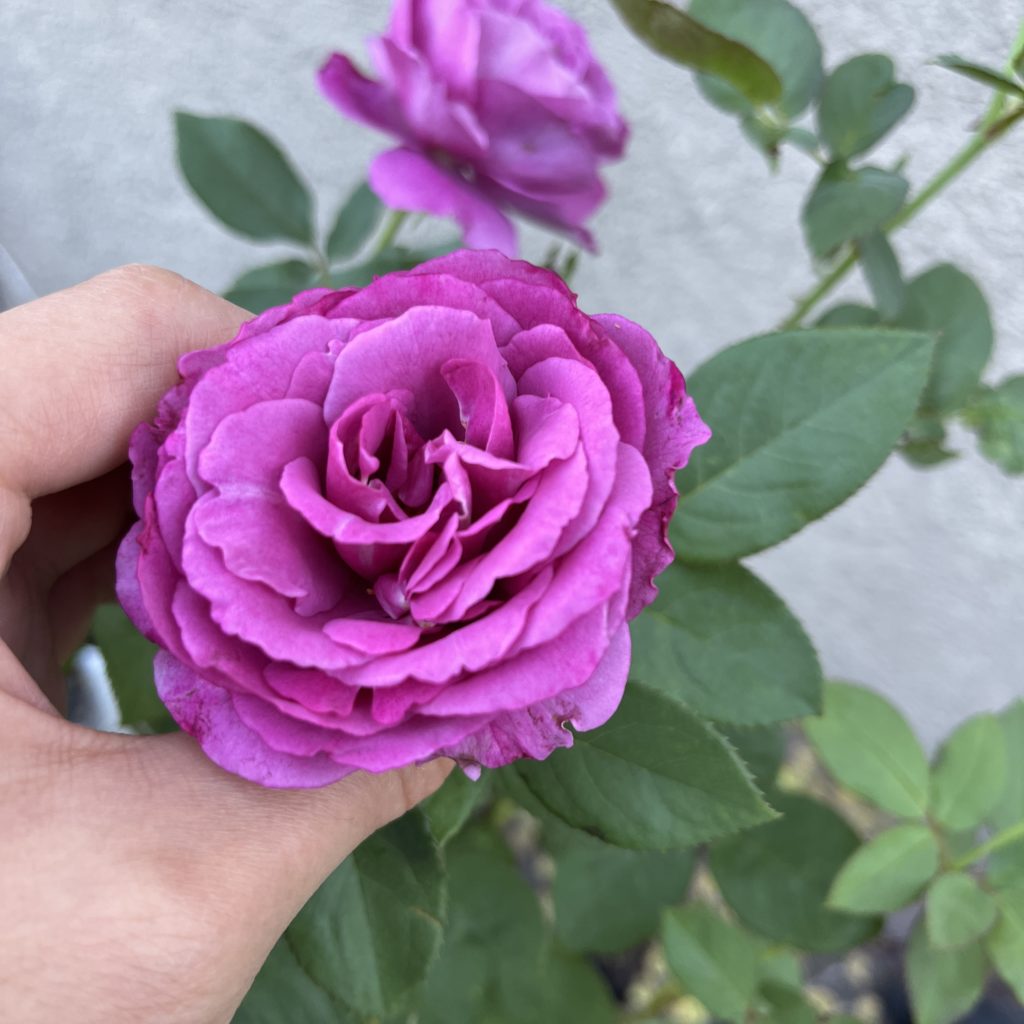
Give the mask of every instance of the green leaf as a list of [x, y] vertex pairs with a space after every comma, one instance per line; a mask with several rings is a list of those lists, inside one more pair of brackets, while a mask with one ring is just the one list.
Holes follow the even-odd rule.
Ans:
[[615, 1018], [607, 988], [590, 966], [578, 958], [552, 946], [545, 932], [537, 899], [496, 833], [480, 825], [471, 825], [451, 841], [446, 850], [450, 881], [449, 922], [445, 944], [425, 983], [419, 1009], [420, 1024], [452, 1024], [463, 1021], [484, 1024], [538, 1024], [543, 1021], [584, 1020], [598, 1024], [613, 1024]]
[[827, 904], [832, 908], [860, 914], [877, 914], [891, 912], [913, 901], [939, 869], [940, 853], [938, 843], [930, 828], [923, 824], [909, 823], [888, 829], [857, 850], [841, 869], [830, 890]]
[[824, 904], [838, 870], [860, 844], [854, 831], [828, 807], [803, 796], [778, 794], [772, 798], [783, 817], [758, 828], [712, 845], [709, 865], [725, 900], [745, 925], [771, 939], [806, 950], [832, 952], [847, 949], [867, 939], [877, 928], [875, 920], [833, 911]]
[[140, 634], [117, 604], [103, 604], [96, 609], [91, 628], [92, 635], [103, 656], [121, 713], [121, 723], [139, 731], [161, 733], [174, 731], [179, 728], [156, 692], [153, 673], [153, 661], [157, 648]]
[[981, 888], [974, 877], [964, 872], [952, 872], [940, 876], [930, 885], [925, 902], [925, 919], [928, 942], [935, 949], [955, 949], [976, 941], [992, 928], [997, 915], [997, 907], [992, 897]]
[[906, 298], [906, 290], [898, 260], [886, 236], [880, 232], [875, 232], [857, 241], [857, 250], [860, 264], [878, 312], [885, 321], [894, 321], [903, 308]]
[[919, 919], [911, 935], [906, 956], [906, 973], [915, 1024], [950, 1024], [957, 1021], [971, 1009], [981, 996], [986, 976], [986, 963], [981, 944], [970, 945], [961, 950], [951, 951], [936, 950], [929, 946], [923, 920]]
[[[546, 953], [536, 978], [524, 979], [517, 992], [509, 994], [505, 1019], [510, 1024], [537, 1024], [544, 1022], [585, 1021], [589, 1024], [617, 1024], [618, 1013], [607, 985], [591, 964], [583, 958], [554, 947]], [[492, 1019], [488, 1017], [487, 1024], [492, 1024]], [[452, 1019], [443, 1023], [452, 1024]]]
[[826, 168], [804, 206], [801, 217], [808, 245], [814, 255], [819, 258], [827, 257], [843, 244], [869, 235], [882, 229], [902, 207], [908, 191], [908, 181], [901, 175], [892, 171], [870, 167], [851, 170], [839, 163]]
[[1024, 836], [1017, 840], [999, 848], [990, 853], [986, 861], [985, 878], [988, 885], [998, 889], [1024, 887]]
[[766, 948], [761, 953], [760, 974], [762, 981], [770, 981], [792, 989], [801, 989], [803, 984], [802, 976], [803, 972], [800, 956], [791, 950], [776, 948]]
[[734, 752], [714, 730], [682, 705], [633, 681], [611, 721], [597, 729], [575, 735], [573, 748], [556, 750], [545, 762], [522, 760], [515, 767], [528, 788], [547, 809], [571, 825], [621, 847], [645, 849], [686, 848], [771, 819], [774, 813], [763, 801]]
[[1005, 75], [1000, 71], [971, 62], [954, 54], [946, 54], [937, 58], [935, 63], [940, 66], [946, 68], [975, 81], [1009, 95], [1024, 98], [1024, 86]]
[[843, 303], [829, 310], [819, 318], [815, 325], [817, 327], [845, 327], [862, 326], [867, 327], [879, 325], [880, 320], [878, 312], [870, 307], [860, 305], [852, 303]]
[[962, 417], [965, 423], [977, 433], [981, 452], [1008, 474], [1017, 475], [1024, 473], [1024, 375], [1006, 379], [995, 388], [986, 389], [964, 410]]
[[996, 716], [1003, 730], [1007, 760], [1006, 784], [991, 816], [991, 824], [998, 829], [1004, 829], [1024, 820], [1024, 700], [1018, 700]]
[[662, 938], [669, 967], [687, 991], [697, 998], [712, 1014], [730, 1021], [743, 1021], [754, 998], [760, 978], [760, 943], [752, 936], [726, 922], [711, 908], [701, 903], [693, 903], [686, 906], [666, 911], [663, 922]]
[[383, 1015], [395, 1008], [422, 979], [440, 947], [445, 899], [444, 869], [422, 813], [413, 810], [368, 838], [334, 871], [296, 917], [286, 934], [290, 947], [306, 973], [330, 995], [366, 1015]]
[[674, 62], [695, 70], [712, 74], [728, 83], [750, 104], [772, 103], [780, 97], [782, 89], [778, 76], [769, 64], [740, 41], [722, 35], [670, 4], [654, 0], [612, 0], [613, 5], [629, 27], [649, 48]]
[[[704, 25], [748, 47], [771, 67], [782, 83], [782, 96], [763, 96], [760, 102], [773, 102], [778, 98], [780, 111], [788, 118], [793, 118], [805, 109], [819, 90], [822, 78], [822, 56], [821, 47], [813, 28], [801, 11], [785, 0], [693, 0], [689, 12]], [[725, 110], [750, 113], [750, 102], [759, 102], [757, 98], [743, 96], [729, 82], [717, 80], [725, 77], [710, 68], [704, 68], [710, 75], [701, 76], [698, 83], [708, 99]]]
[[534, 978], [539, 971], [544, 937], [543, 924], [537, 898], [517, 869], [513, 858], [496, 833], [477, 824], [458, 834], [446, 848], [449, 888], [448, 925], [442, 951], [428, 974], [419, 1008], [422, 1024], [450, 1024], [455, 1021], [477, 1021], [502, 1020], [498, 1013], [507, 993], [525, 978]]
[[1024, 1003], [1024, 887], [997, 891], [993, 896], [999, 911], [999, 919], [987, 939], [985, 945], [997, 973], [1012, 989], [1018, 1001]]
[[327, 258], [332, 264], [350, 259], [367, 243], [379, 224], [385, 208], [367, 184], [363, 182], [352, 192], [340, 209], [327, 240], [326, 249]]
[[1006, 782], [1007, 760], [1003, 728], [995, 716], [986, 714], [976, 716], [963, 723], [942, 746], [932, 770], [930, 811], [936, 821], [953, 831], [975, 828], [998, 806]]
[[251, 270], [239, 277], [224, 294], [225, 299], [253, 313], [260, 313], [269, 308], [289, 303], [297, 293], [312, 287], [316, 283], [317, 270], [300, 260], [289, 260]]
[[489, 797], [491, 788], [491, 774], [487, 773], [477, 780], [472, 780], [462, 771], [457, 769], [452, 771], [440, 788], [420, 804], [420, 808], [426, 815], [430, 830], [436, 842], [442, 847], [461, 830], [475, 809]]
[[761, 966], [760, 970], [762, 982], [772, 981], [787, 988], [801, 989], [804, 984], [804, 970], [799, 954], [790, 949], [781, 949], [776, 946], [762, 949], [761, 954]]
[[818, 755], [838, 782], [874, 803], [885, 811], [900, 817], [923, 817], [927, 808], [928, 794], [928, 763], [922, 747], [907, 722], [889, 702], [866, 688], [846, 683], [828, 682], [824, 692], [824, 715], [819, 719], [806, 721], [803, 726]]
[[763, 793], [772, 789], [785, 755], [786, 740], [782, 728], [776, 726], [754, 727], [726, 725], [717, 725], [717, 730], [727, 739], [753, 776], [756, 784]]
[[831, 152], [837, 159], [846, 159], [869, 150], [908, 112], [914, 101], [914, 90], [908, 85], [896, 83], [892, 61], [888, 57], [878, 54], [865, 54], [853, 58], [832, 71], [824, 86], [817, 114], [820, 136]]
[[899, 326], [934, 333], [937, 338], [931, 374], [922, 399], [922, 408], [936, 414], [949, 414], [962, 408], [977, 389], [980, 377], [993, 349], [994, 332], [986, 299], [972, 279], [952, 265], [944, 264], [929, 269], [908, 284], [905, 311], [899, 318]]
[[800, 989], [769, 981], [762, 986], [761, 995], [767, 1011], [756, 1019], [764, 1024], [817, 1024], [818, 1015], [815, 1009], [806, 1001]]
[[196, 195], [218, 219], [237, 232], [258, 240], [284, 239], [311, 245], [314, 239], [311, 196], [291, 164], [276, 143], [251, 124], [232, 118], [202, 117], [179, 111], [175, 115], [178, 158], [183, 175]]
[[290, 1024], [357, 1024], [357, 1018], [349, 1008], [335, 999], [321, 987], [304, 971], [292, 952], [286, 939], [282, 937], [274, 947], [255, 979], [252, 986], [232, 1020], [232, 1024], [281, 1024], [286, 1021]]
[[932, 342], [928, 335], [865, 328], [786, 331], [753, 339], [725, 349], [697, 370], [688, 381], [690, 393], [714, 432], [711, 440], [693, 453], [687, 467], [677, 477], [682, 497], [671, 529], [678, 556], [689, 562], [726, 562], [774, 545], [834, 508], [858, 489], [882, 464], [913, 414], [928, 373]]
[[694, 866], [694, 854], [689, 851], [636, 851], [613, 846], [574, 830], [562, 829], [562, 840], [553, 850], [556, 870], [552, 891], [557, 936], [568, 949], [581, 952], [615, 953], [643, 942], [656, 932], [663, 906], [680, 902], [686, 892]]
[[738, 564], [690, 568], [676, 563], [658, 578], [660, 593], [655, 603], [632, 623], [633, 659], [630, 674], [656, 689], [677, 698], [699, 714], [735, 724], [762, 725], [800, 717], [820, 710], [822, 678], [820, 666], [809, 638], [780, 598], [752, 573]]

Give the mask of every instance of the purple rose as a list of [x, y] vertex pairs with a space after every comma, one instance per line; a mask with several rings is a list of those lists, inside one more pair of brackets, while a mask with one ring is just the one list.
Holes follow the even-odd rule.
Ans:
[[378, 81], [363, 76], [346, 56], [334, 54], [319, 73], [322, 92], [347, 115], [398, 137], [404, 145], [379, 156], [370, 169], [370, 184], [388, 206], [454, 217], [462, 227], [467, 245], [515, 254], [515, 229], [501, 209], [509, 208], [558, 229], [592, 249], [593, 240], [582, 224], [606, 195], [597, 173], [600, 161], [621, 156], [628, 131], [616, 108], [612, 87], [590, 50], [581, 26], [542, 0], [397, 0], [389, 30], [369, 44]]
[[162, 647], [155, 664], [157, 690], [176, 719], [220, 766], [268, 786], [317, 786], [359, 769], [381, 771], [445, 754], [471, 772], [572, 744], [565, 722], [585, 730], [603, 723], [620, 703], [631, 653], [626, 623], [656, 595], [651, 579], [672, 560], [665, 529], [678, 499], [672, 475], [709, 435], [686, 393], [682, 376], [643, 329], [618, 316], [586, 316], [558, 276], [492, 252], [461, 251], [353, 291], [311, 290], [247, 323], [231, 343], [181, 358], [182, 381], [162, 401], [154, 424], [139, 426], [131, 442], [137, 522], [120, 548], [119, 598], [141, 631]]

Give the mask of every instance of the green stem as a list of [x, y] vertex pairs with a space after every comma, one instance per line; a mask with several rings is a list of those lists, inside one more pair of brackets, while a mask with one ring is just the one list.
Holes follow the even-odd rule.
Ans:
[[381, 255], [393, 242], [408, 215], [408, 211], [391, 210], [385, 222], [384, 227], [379, 236], [371, 258], [375, 258]]
[[[1018, 105], [1009, 116], [1002, 117], [1006, 101], [1005, 93], [996, 92], [976, 134], [921, 190], [885, 227], [886, 231], [896, 230], [910, 221], [984, 152], [1014, 125], [1024, 119], [1024, 104]], [[799, 328], [804, 317], [842, 281], [857, 263], [856, 252], [850, 252], [804, 296], [798, 299], [791, 315], [782, 323], [781, 330]], [[1024, 44], [1024, 23], [1012, 52], [1016, 54]]]
[[952, 866], [956, 870], [961, 870], [975, 863], [984, 857], [1000, 849], [1017, 841], [1024, 839], [1024, 821], [1020, 821], [993, 836], [955, 861]]
[[781, 325], [781, 330], [788, 330], [800, 327], [802, 321], [807, 314], [844, 279], [856, 262], [856, 253], [851, 251], [803, 297], [799, 299], [792, 313]]

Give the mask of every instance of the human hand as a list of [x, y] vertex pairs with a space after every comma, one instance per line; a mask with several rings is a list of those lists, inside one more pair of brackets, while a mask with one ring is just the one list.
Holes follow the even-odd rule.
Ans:
[[176, 357], [188, 350], [227, 341], [249, 314], [172, 273], [148, 267], [126, 267], [0, 315], [0, 683], [0, 1022], [212, 1024], [229, 1020], [275, 940], [328, 873], [368, 835], [431, 793], [451, 768], [445, 760], [381, 775], [358, 773], [319, 791], [266, 790], [216, 768], [185, 734], [143, 737], [96, 733], [63, 720], [61, 664], [81, 641], [96, 603], [113, 595], [113, 553], [132, 515], [125, 452], [132, 427], [152, 415], [159, 397], [176, 380]]

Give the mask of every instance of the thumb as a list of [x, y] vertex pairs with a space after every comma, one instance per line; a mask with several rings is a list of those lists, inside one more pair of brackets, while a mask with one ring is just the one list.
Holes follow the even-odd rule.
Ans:
[[267, 789], [229, 773], [209, 761], [192, 738], [181, 733], [157, 737], [116, 737], [126, 757], [138, 761], [143, 770], [134, 773], [147, 781], [142, 792], [131, 796], [145, 804], [158, 803], [161, 826], [177, 823], [190, 838], [193, 862], [206, 877], [203, 887], [230, 901], [244, 917], [245, 903], [258, 891], [262, 914], [271, 913], [275, 939], [331, 871], [368, 836], [436, 791], [454, 765], [445, 758], [380, 774], [357, 772], [324, 788], [301, 790]]

